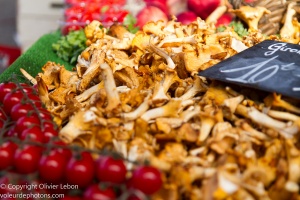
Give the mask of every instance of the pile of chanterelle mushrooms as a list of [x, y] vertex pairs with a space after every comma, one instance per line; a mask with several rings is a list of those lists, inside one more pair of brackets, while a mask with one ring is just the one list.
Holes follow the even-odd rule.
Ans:
[[[129, 33], [125, 28], [119, 25], [114, 25], [108, 29], [102, 28], [100, 21], [94, 21], [85, 28], [89, 46], [80, 54], [75, 71], [69, 71], [59, 64], [48, 62], [35, 79], [38, 85], [39, 94], [46, 107], [54, 115], [54, 120], [60, 127], [60, 138], [69, 143], [75, 143], [91, 149], [106, 149], [120, 153], [127, 161], [127, 169], [135, 167], [131, 162], [147, 162], [163, 171], [164, 187], [150, 198], [164, 200], [187, 199], [212, 200], [210, 199], [251, 200], [255, 199], [264, 200], [282, 200], [299, 199], [300, 167], [299, 118], [300, 108], [296, 101], [283, 97], [279, 94], [272, 94], [228, 85], [197, 76], [197, 73], [241, 51], [266, 39], [299, 42], [299, 38], [290, 30], [291, 35], [280, 38], [276, 36], [266, 36], [260, 33], [252, 17], [246, 18], [251, 15], [244, 12], [244, 19], [248, 22], [250, 34], [242, 39], [230, 28], [222, 32], [217, 32], [215, 26], [200, 19], [188, 25], [183, 25], [173, 20], [166, 23], [161, 21], [148, 23], [136, 34]], [[266, 11], [260, 8], [248, 8], [252, 13]]]

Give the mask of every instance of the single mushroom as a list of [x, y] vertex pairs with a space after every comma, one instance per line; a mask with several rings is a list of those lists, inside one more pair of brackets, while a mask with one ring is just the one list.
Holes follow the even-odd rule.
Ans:
[[183, 45], [184, 44], [196, 44], [197, 42], [195, 38], [196, 37], [195, 35], [191, 35], [191, 36], [175, 38], [167, 38], [169, 37], [164, 38], [161, 42], [160, 40], [160, 43], [156, 46], [160, 48], [173, 47], [178, 47]]
[[76, 96], [75, 98], [78, 102], [82, 102], [88, 99], [94, 94], [102, 88], [104, 87], [104, 83], [102, 80], [101, 82], [89, 88], [82, 93]]
[[253, 31], [254, 32], [258, 31], [258, 23], [263, 16], [263, 15], [272, 13], [269, 10], [264, 7], [257, 6], [257, 7], [246, 6], [242, 6], [238, 9], [234, 9], [236, 10], [230, 9], [229, 8], [229, 12], [236, 14], [236, 16], [243, 20], [248, 25], [249, 31]]
[[282, 99], [280, 94], [276, 94], [275, 93], [268, 95], [264, 100], [264, 104], [265, 102], [266, 106], [273, 108], [271, 107], [276, 107], [285, 109], [293, 113], [300, 114], [300, 108], [299, 108], [295, 106], [289, 102], [285, 100]]
[[205, 85], [201, 78], [199, 76], [195, 76], [194, 79], [194, 81], [192, 87], [181, 96], [178, 98], [182, 100], [182, 101], [187, 100], [193, 98], [194, 96], [202, 92], [206, 92], [207, 90], [207, 85]]
[[239, 95], [239, 96], [229, 98], [224, 100], [223, 105], [229, 108], [231, 112], [231, 113], [235, 113], [237, 106], [244, 100], [244, 96], [243, 95]]
[[120, 114], [121, 118], [122, 118], [126, 121], [129, 121], [134, 120], [138, 118], [144, 114], [149, 108], [150, 100], [150, 92], [145, 98], [143, 102], [139, 105], [140, 106], [133, 111], [126, 113], [124, 112]]
[[166, 69], [164, 73], [164, 77], [163, 78], [159, 83], [155, 84], [153, 94], [151, 101], [152, 101], [152, 104], [156, 104], [154, 105], [161, 103], [161, 102], [164, 103], [170, 99], [170, 97], [168, 97], [167, 93], [170, 87], [175, 83], [180, 83], [181, 81], [181, 79], [177, 76], [177, 72], [175, 70], [167, 69]]
[[223, 120], [222, 111], [219, 109], [215, 109], [210, 106], [205, 107], [205, 111], [200, 113], [200, 121], [201, 125], [200, 134], [197, 142], [200, 144], [204, 142], [208, 137], [215, 124]]
[[299, 131], [299, 127], [295, 124], [285, 123], [281, 121], [277, 120], [274, 119], [263, 113], [259, 111], [255, 108], [254, 107], [250, 107], [248, 110], [248, 114], [251, 120], [259, 124], [273, 129], [278, 131], [283, 137], [287, 138], [291, 138]]
[[100, 75], [101, 71], [100, 67], [99, 67], [104, 61], [105, 56], [105, 52], [101, 50], [95, 50], [93, 55], [91, 59], [91, 63], [90, 65], [82, 76], [82, 77], [80, 80], [78, 85], [77, 86], [78, 91], [83, 92], [89, 85], [94, 78]]
[[86, 134], [91, 134], [90, 127], [90, 125], [86, 120], [89, 120], [88, 114], [86, 115], [85, 116], [86, 112], [81, 110], [71, 117], [69, 121], [59, 132], [59, 136], [61, 139], [63, 141], [69, 144], [70, 143], [75, 140], [78, 136]]
[[152, 119], [154, 119], [158, 117], [177, 117], [178, 115], [177, 111], [179, 110], [182, 101], [180, 100], [171, 99], [168, 103], [161, 107], [154, 108], [147, 111], [141, 116], [142, 119], [148, 122]]
[[162, 49], [156, 46], [150, 41], [149, 44], [150, 49], [157, 54], [162, 57], [166, 60], [169, 68], [171, 69], [175, 69], [176, 66], [174, 62], [170, 56], [169, 56], [167, 52], [166, 52]]
[[102, 69], [101, 75], [102, 73], [102, 78], [104, 82], [104, 87], [107, 94], [107, 100], [108, 106], [107, 104], [106, 110], [109, 112], [117, 108], [121, 103], [119, 95], [117, 90], [115, 81], [113, 75], [112, 70], [108, 64], [107, 63], [103, 63], [100, 65], [101, 71]]
[[[295, 34], [299, 34], [298, 33], [297, 29], [295, 29], [293, 21], [293, 19], [296, 13], [296, 10], [292, 8], [296, 5], [296, 2], [292, 2], [288, 4], [286, 13], [284, 19], [284, 23], [282, 27], [279, 32], [281, 37], [293, 43], [298, 43], [296, 42], [300, 40], [297, 38], [296, 40], [295, 35]], [[297, 35], [296, 37], [298, 37]]]

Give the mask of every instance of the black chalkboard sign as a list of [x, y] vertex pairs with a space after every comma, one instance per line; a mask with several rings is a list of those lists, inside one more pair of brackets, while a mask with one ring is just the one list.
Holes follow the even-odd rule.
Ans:
[[270, 92], [276, 92], [276, 93], [300, 99], [300, 45], [270, 40], [266, 40], [239, 53], [203, 71], [199, 72], [199, 75], [212, 79], [237, 84], [254, 88]]

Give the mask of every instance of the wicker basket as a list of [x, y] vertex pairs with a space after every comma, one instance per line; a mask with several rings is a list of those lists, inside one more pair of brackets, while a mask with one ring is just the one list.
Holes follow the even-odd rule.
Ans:
[[[267, 35], [276, 34], [278, 34], [282, 26], [282, 22], [286, 12], [287, 6], [290, 2], [295, 2], [300, 5], [300, 0], [257, 0], [250, 4], [252, 6], [259, 6], [264, 7], [271, 11], [271, 13], [264, 16], [263, 16], [259, 22], [259, 26], [258, 27], [261, 31], [263, 33]], [[248, 5], [241, 0], [231, 0], [230, 3], [234, 6], [232, 7], [237, 8], [243, 5]]]

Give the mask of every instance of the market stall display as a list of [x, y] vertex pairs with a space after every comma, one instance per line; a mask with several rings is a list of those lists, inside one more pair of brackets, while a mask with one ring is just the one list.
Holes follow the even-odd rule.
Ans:
[[[96, 199], [95, 194], [105, 194], [108, 199], [245, 199], [273, 199], [284, 200], [299, 198], [300, 167], [299, 156], [299, 100], [274, 92], [268, 92], [231, 83], [226, 83], [201, 76], [199, 72], [212, 68], [217, 64], [267, 40], [295, 44], [299, 43], [298, 26], [293, 15], [296, 4], [292, 3], [287, 6], [285, 21], [278, 33], [269, 35], [262, 34], [259, 28], [259, 20], [271, 12], [264, 7], [241, 6], [229, 11], [241, 20], [226, 27], [218, 27], [210, 21], [199, 18], [189, 24], [181, 24], [175, 17], [167, 21], [161, 20], [148, 22], [134, 34], [123, 24], [115, 23], [107, 27], [103, 26], [101, 21], [95, 20], [84, 26], [85, 46], [78, 56], [75, 65], [63, 64], [60, 59], [42, 60], [43, 64], [35, 71], [27, 68], [20, 64], [7, 72], [5, 80], [14, 81], [18, 84], [2, 83], [0, 88], [11, 88], [3, 91], [2, 135], [5, 140], [25, 144], [25, 148], [16, 150], [16, 145], [9, 143], [2, 146], [12, 155], [3, 169], [13, 169], [12, 173], [34, 174], [35, 181], [49, 182], [56, 181], [80, 186], [66, 191], [68, 195], [75, 194], [78, 198], [89, 199]], [[42, 117], [37, 112], [17, 119], [9, 96], [15, 96], [14, 102], [31, 102], [35, 112], [38, 110], [41, 102], [52, 117], [51, 121], [58, 133], [48, 134], [48, 139], [37, 130], [28, 132], [22, 120], [36, 116], [42, 120], [32, 122], [43, 129], [45, 125]], [[42, 155], [41, 150], [32, 156], [34, 160], [25, 171], [18, 167], [22, 161], [22, 154], [31, 154], [35, 148], [45, 148], [49, 154]], [[19, 76], [8, 77], [14, 69], [37, 89], [26, 90], [27, 86], [17, 81]], [[48, 162], [55, 161], [61, 163], [55, 170], [56, 176], [47, 176]], [[30, 101], [32, 92], [38, 95], [40, 99]], [[75, 171], [77, 165], [84, 166], [84, 172]], [[28, 143], [41, 144], [41, 146], [27, 146]], [[116, 172], [109, 171], [111, 165], [115, 166]], [[10, 131], [15, 122], [17, 129]], [[60, 38], [52, 42], [57, 44]], [[24, 111], [16, 113], [24, 115]], [[111, 176], [113, 172], [119, 176]], [[63, 160], [62, 155], [69, 160]], [[70, 150], [74, 155], [70, 157]]]

